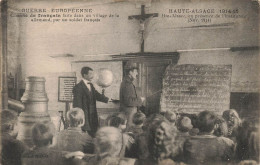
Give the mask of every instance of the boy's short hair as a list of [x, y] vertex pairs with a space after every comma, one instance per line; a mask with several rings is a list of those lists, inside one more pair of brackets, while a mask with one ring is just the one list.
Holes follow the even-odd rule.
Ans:
[[2, 129], [1, 130], [2, 132], [6, 132], [10, 130], [10, 125], [12, 125], [16, 124], [18, 119], [18, 115], [16, 114], [15, 113], [15, 112], [8, 110], [3, 110], [1, 113], [1, 125]]
[[67, 113], [67, 118], [71, 127], [78, 127], [80, 125], [84, 125], [85, 121], [85, 116], [83, 110], [79, 108], [74, 108], [70, 110]]
[[179, 131], [183, 132], [187, 132], [193, 128], [193, 126], [190, 118], [186, 116], [182, 117], [181, 117], [178, 123], [178, 127]]
[[106, 156], [119, 156], [119, 154], [122, 148], [123, 142], [123, 136], [121, 132], [118, 128], [112, 127], [103, 127], [99, 129], [96, 134], [96, 138], [94, 140], [95, 147], [96, 153], [98, 158], [101, 159]]
[[110, 122], [110, 126], [118, 128], [120, 124], [122, 125], [126, 124], [126, 119], [123, 118], [118, 116], [113, 116], [112, 118], [111, 116]]
[[38, 147], [48, 146], [51, 142], [52, 144], [52, 139], [54, 135], [53, 129], [51, 127], [52, 125], [51, 124], [37, 123], [33, 126], [32, 131], [32, 137], [34, 144]]
[[165, 115], [165, 117], [169, 122], [174, 123], [175, 122], [177, 118], [176, 114], [172, 111], [166, 111], [164, 117]]
[[138, 112], [134, 114], [133, 118], [133, 122], [135, 125], [139, 125], [143, 124], [146, 118], [145, 114], [141, 112]]
[[198, 127], [200, 131], [201, 132], [205, 132], [209, 133], [210, 132], [214, 129], [216, 122], [217, 117], [216, 116], [213, 112], [207, 111], [202, 111], [204, 112], [200, 112], [198, 116]]

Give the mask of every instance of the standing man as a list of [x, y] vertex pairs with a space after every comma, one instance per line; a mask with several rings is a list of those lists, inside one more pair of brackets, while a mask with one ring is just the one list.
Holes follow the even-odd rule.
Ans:
[[96, 91], [92, 83], [91, 82], [94, 76], [93, 69], [89, 67], [83, 67], [81, 70], [81, 74], [83, 79], [73, 88], [73, 96], [74, 94], [73, 103], [73, 107], [76, 108], [76, 107], [80, 108], [84, 111], [85, 119], [85, 123], [82, 127], [82, 129], [85, 133], [87, 131], [90, 136], [94, 137], [95, 134], [98, 128], [98, 118], [96, 106], [96, 100], [99, 101], [107, 103], [109, 99], [103, 95]]
[[125, 113], [125, 114], [127, 118], [127, 131], [133, 124], [133, 116], [137, 111], [137, 107], [142, 105], [142, 104], [145, 99], [146, 98], [142, 97], [139, 96], [135, 86], [133, 83], [133, 81], [137, 78], [138, 72], [138, 68], [136, 63], [128, 62], [127, 63], [125, 67], [125, 76], [121, 84], [120, 89], [120, 110]]

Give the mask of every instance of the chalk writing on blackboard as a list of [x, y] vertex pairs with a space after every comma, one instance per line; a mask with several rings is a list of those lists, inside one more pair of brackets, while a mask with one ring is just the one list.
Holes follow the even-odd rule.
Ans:
[[230, 65], [199, 65], [188, 64], [184, 65], [169, 65], [166, 70], [163, 81], [163, 88], [160, 105], [161, 111], [171, 110], [180, 113], [197, 113], [201, 111], [208, 110], [216, 112], [217, 114], [221, 114], [225, 110], [229, 108], [230, 100], [230, 86], [232, 66]]

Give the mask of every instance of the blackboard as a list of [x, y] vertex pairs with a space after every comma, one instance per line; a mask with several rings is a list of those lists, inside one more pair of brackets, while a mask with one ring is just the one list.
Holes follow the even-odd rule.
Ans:
[[185, 65], [169, 65], [166, 70], [163, 80], [163, 89], [160, 102], [160, 110], [163, 111], [169, 110], [174, 111], [178, 113], [197, 113], [206, 110], [213, 111], [218, 114], [222, 114], [223, 110], [229, 109], [230, 99], [230, 85], [231, 81], [232, 65], [201, 65], [187, 64]]

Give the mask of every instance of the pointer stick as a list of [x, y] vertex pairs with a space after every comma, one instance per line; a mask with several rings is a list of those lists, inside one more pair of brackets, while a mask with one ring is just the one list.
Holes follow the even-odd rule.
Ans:
[[[147, 98], [148, 98], [158, 93], [159, 92], [160, 92], [164, 89], [160, 89], [162, 90], [159, 90], [146, 97]], [[189, 90], [183, 91], [180, 92], [186, 93], [187, 92], [191, 92], [192, 88], [190, 87], [187, 89]], [[166, 89], [170, 88], [171, 87], [167, 87]], [[194, 92], [196, 92], [195, 90]], [[196, 88], [195, 87], [195, 89], [196, 89]]]
[[148, 98], [162, 91], [164, 89], [160, 89], [162, 90], [159, 90], [146, 97], [147, 98]]
[[[150, 95], [145, 98], [148, 98], [162, 91], [163, 90], [165, 89], [163, 88], [161, 89], [157, 91], [156, 91]], [[164, 88], [167, 89], [171, 87], [166, 87], [168, 88]]]

